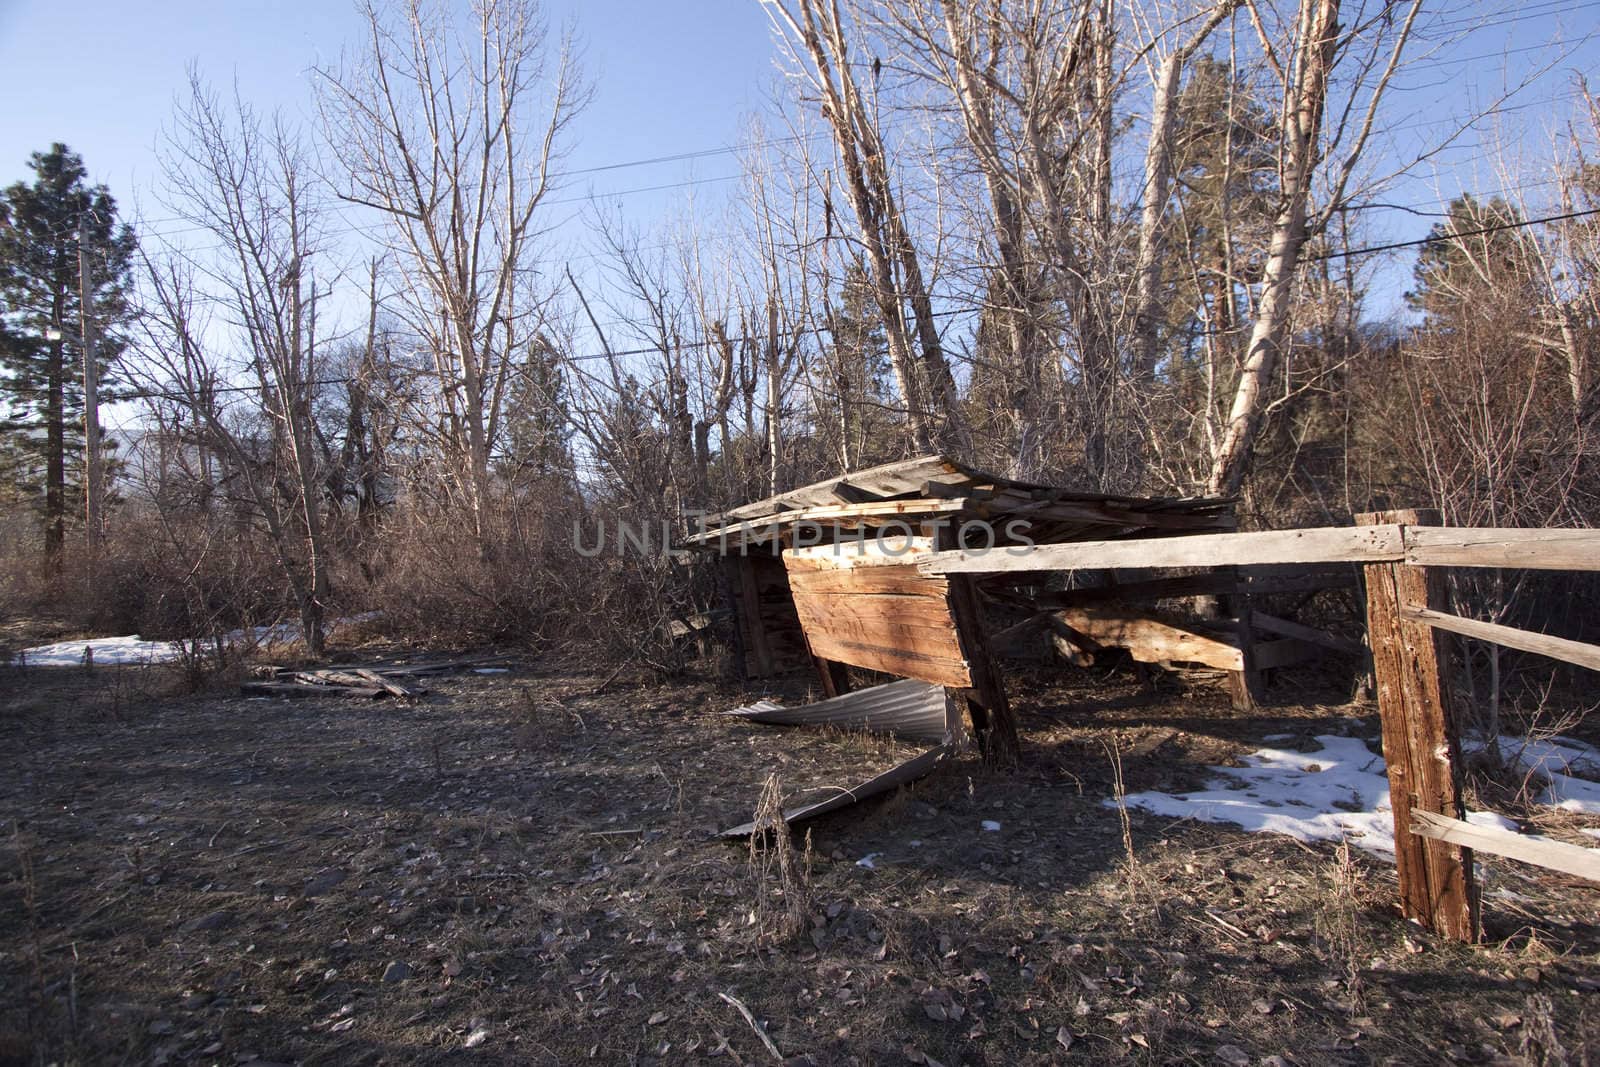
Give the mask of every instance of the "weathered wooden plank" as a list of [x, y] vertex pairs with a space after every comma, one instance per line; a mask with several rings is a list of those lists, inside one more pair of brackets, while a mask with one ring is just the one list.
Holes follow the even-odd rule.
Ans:
[[1410, 817], [1410, 833], [1426, 838], [1506, 857], [1594, 881], [1600, 882], [1600, 850], [1539, 837], [1526, 836], [1498, 827], [1483, 826], [1425, 811], [1413, 810]]
[[1366, 647], [1359, 642], [1340, 637], [1299, 623], [1254, 611], [1251, 617], [1252, 626], [1256, 629], [1320, 646], [1343, 654], [1361, 657], [1366, 656]]
[[916, 535], [906, 536], [896, 535], [881, 537], [848, 538], [836, 543], [786, 549], [783, 555], [784, 566], [789, 572], [849, 570], [874, 566], [890, 567], [911, 565], [933, 553], [933, 543], [930, 537]]
[[1364, 527], [1328, 527], [1292, 530], [1193, 535], [1119, 541], [1093, 541], [1016, 547], [986, 551], [968, 550], [937, 552], [918, 563], [923, 574], [983, 573], [1147, 567], [1211, 567], [1266, 564], [1391, 561], [1405, 558], [1404, 545], [1399, 523]]
[[808, 632], [807, 638], [814, 655], [829, 660], [941, 685], [962, 688], [972, 685], [970, 669], [964, 660], [950, 658], [899, 646], [892, 641], [878, 642], [843, 636], [825, 630], [818, 632]]
[[383, 677], [376, 672], [366, 668], [357, 668], [350, 672], [373, 685], [378, 686], [394, 696], [402, 698], [408, 698], [416, 695], [413, 690]]
[[[1441, 570], [1383, 561], [1366, 567], [1367, 617], [1395, 829], [1395, 851], [1402, 913], [1445, 936], [1470, 942], [1478, 937], [1478, 901], [1474, 884], [1470, 849], [1410, 834], [1412, 812], [1423, 811], [1458, 819], [1463, 815], [1459, 736], [1451, 712], [1447, 676], [1442, 674], [1443, 638], [1426, 624], [1404, 617], [1401, 608], [1409, 603], [1439, 609], [1447, 596]], [[1378, 530], [1420, 524], [1425, 517], [1419, 512], [1395, 511], [1358, 516], [1357, 521]]]
[[946, 619], [942, 625], [907, 623], [893, 618], [875, 617], [867, 613], [855, 614], [836, 612], [826, 616], [814, 615], [805, 618], [808, 630], [825, 629], [841, 638], [879, 643], [889, 642], [906, 649], [961, 659], [954, 628]]
[[1600, 570], [1600, 529], [1576, 529], [1453, 528], [1449, 527], [1419, 526], [1407, 528], [1404, 533], [1407, 562], [1418, 565], [1518, 568], [1593, 571]]
[[[813, 657], [962, 688], [971, 685], [971, 676], [948, 601], [948, 581], [921, 576], [912, 564], [893, 556], [874, 555], [870, 546], [865, 557], [848, 552], [842, 556], [825, 547], [784, 553], [796, 610]], [[926, 552], [926, 542], [915, 547]]]
[[1594, 670], [1600, 670], [1600, 645], [1547, 635], [1498, 624], [1466, 618], [1445, 612], [1403, 605], [1402, 614], [1407, 618], [1425, 623], [1435, 628], [1525, 651], [1547, 656]]
[[294, 672], [292, 676], [296, 681], [311, 685], [327, 685], [363, 688], [368, 687], [373, 683], [357, 674], [333, 669], [320, 669]]
[[904, 596], [889, 593], [858, 595], [837, 593], [819, 594], [800, 594], [795, 601], [797, 615], [806, 629], [818, 624], [826, 624], [833, 619], [850, 619], [873, 623], [879, 622], [948, 630], [953, 629], [948, 603], [940, 598]]
[[707, 518], [707, 522], [729, 522], [822, 503], [832, 498], [837, 483], [846, 481], [867, 491], [889, 496], [916, 489], [928, 481], [953, 482], [971, 481], [953, 464], [938, 455], [925, 455], [889, 463], [818, 482], [789, 492], [746, 504]]
[[895, 568], [881, 567], [831, 571], [794, 571], [791, 577], [791, 590], [800, 595], [847, 594], [872, 594], [881, 593], [943, 600], [947, 592], [946, 580], [920, 575], [913, 565]]
[[1143, 615], [1110, 607], [1067, 608], [1056, 613], [1056, 618], [1069, 629], [1100, 646], [1126, 648], [1135, 661], [1147, 663], [1170, 661], [1200, 663], [1222, 670], [1242, 671], [1245, 665], [1242, 650], [1234, 644]]

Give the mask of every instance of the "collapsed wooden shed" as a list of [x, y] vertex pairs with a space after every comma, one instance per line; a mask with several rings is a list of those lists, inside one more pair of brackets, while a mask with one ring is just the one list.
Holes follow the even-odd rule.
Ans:
[[[1098, 624], [1086, 616], [1073, 629], [1054, 611], [1034, 610], [1037, 579], [1021, 573], [981, 579], [919, 574], [917, 560], [937, 551], [986, 549], [1001, 552], [1030, 545], [1217, 532], [1235, 527], [1231, 501], [1216, 499], [1149, 499], [1085, 492], [1005, 478], [932, 454], [843, 475], [706, 517], [685, 543], [724, 557], [743, 668], [756, 678], [813, 662], [829, 697], [844, 692], [849, 665], [944, 686], [966, 707], [979, 742], [1004, 759], [1015, 747], [1015, 732], [984, 620], [984, 599], [1000, 604], [1008, 596], [1037, 622], [1056, 626], [1065, 640], [1086, 654], [1103, 647], [1150, 644], [1150, 633], [1092, 636]], [[1192, 633], [1160, 657], [1244, 667], [1238, 641]], [[1219, 660], [1217, 648], [1234, 652]]]

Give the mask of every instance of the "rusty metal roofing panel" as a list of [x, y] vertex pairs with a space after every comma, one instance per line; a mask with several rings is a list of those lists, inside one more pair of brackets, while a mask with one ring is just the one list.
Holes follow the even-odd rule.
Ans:
[[915, 680], [903, 680], [849, 693], [816, 703], [790, 708], [766, 700], [725, 713], [753, 722], [797, 726], [831, 726], [842, 729], [862, 729], [910, 740], [942, 744], [955, 744], [959, 739], [961, 719], [944, 687]]
[[[851, 805], [865, 799], [905, 785], [929, 774], [952, 754], [948, 746], [940, 746], [912, 758], [853, 787], [828, 787], [811, 791], [809, 798], [784, 807], [783, 819], [790, 826]], [[755, 832], [755, 823], [750, 821], [723, 831], [719, 836], [726, 838], [748, 837]]]

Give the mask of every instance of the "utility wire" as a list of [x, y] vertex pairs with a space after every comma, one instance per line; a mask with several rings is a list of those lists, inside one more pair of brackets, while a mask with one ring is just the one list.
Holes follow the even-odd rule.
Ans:
[[[1316, 253], [1301, 257], [1308, 262], [1367, 255], [1556, 222], [1600, 215], [1600, 207], [1435, 235], [1413, 240], [1345, 250]], [[563, 356], [561, 362], [581, 362], [660, 353], [659, 345], [637, 348]], [[733, 344], [765, 339], [765, 334], [752, 334], [716, 340], [680, 341], [674, 345], [678, 351], [700, 349], [724, 343]], [[114, 399], [166, 399], [180, 401], [191, 399], [190, 395], [171, 391], [151, 390], [128, 391], [118, 390]], [[208, 394], [259, 391], [262, 385], [212, 386], [204, 391]], [[930, 312], [934, 319], [972, 313], [983, 309], [962, 307]], [[307, 382], [307, 386], [346, 384], [358, 379], [345, 376]], [[797, 332], [818, 336], [826, 332], [823, 327], [812, 327]]]
[[1347, 250], [1318, 253], [1303, 257], [1308, 261], [1316, 261], [1374, 254], [1387, 251], [1456, 240], [1463, 238], [1590, 216], [1600, 214], [1600, 207], [1525, 220], [1502, 223], [1470, 230], [1453, 231], [1409, 241], [1396, 242]]

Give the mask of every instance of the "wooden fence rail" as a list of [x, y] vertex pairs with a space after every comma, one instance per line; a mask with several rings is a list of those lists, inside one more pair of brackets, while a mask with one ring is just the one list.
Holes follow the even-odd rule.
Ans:
[[[1471, 567], [1600, 571], [1600, 529], [1445, 528], [1433, 512], [1391, 511], [1358, 516], [1356, 526], [940, 551], [918, 560], [919, 571], [929, 575], [1154, 568], [1211, 568], [1274, 565], [1360, 564], [1366, 577], [1368, 629], [1390, 787], [1402, 913], [1448, 937], [1471, 941], [1479, 936], [1478, 894], [1473, 882], [1473, 848], [1600, 882], [1600, 851], [1464, 822], [1459, 734], [1441, 634], [1448, 632], [1600, 670], [1600, 646], [1454, 615], [1446, 610], [1442, 567]], [[1271, 619], [1263, 628], [1301, 639], [1294, 624]], [[1189, 579], [1156, 579], [1144, 584], [1183, 583]]]
[[981, 573], [1158, 567], [1204, 567], [1298, 564], [1403, 562], [1414, 565], [1600, 571], [1600, 529], [1567, 529], [1458, 528], [1423, 524], [1386, 523], [1367, 526], [1208, 534], [1112, 541], [1091, 541], [936, 552], [918, 562], [923, 574]]

